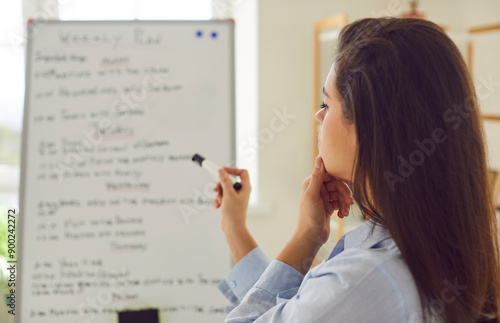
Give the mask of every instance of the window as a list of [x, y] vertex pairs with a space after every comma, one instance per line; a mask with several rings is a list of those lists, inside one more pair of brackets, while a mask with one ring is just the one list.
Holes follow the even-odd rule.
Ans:
[[5, 210], [18, 204], [19, 171], [21, 139], [22, 120], [24, 97], [24, 46], [22, 22], [22, 3], [17, 1], [0, 0], [1, 11], [0, 16], [0, 51], [0, 84], [2, 101], [0, 99], [0, 209]]
[[212, 18], [212, 0], [110, 0], [105, 1], [99, 0], [74, 0], [72, 1], [60, 1], [59, 6], [59, 18], [62, 20], [127, 20], [131, 19], [150, 20], [160, 20], [164, 19], [179, 20], [203, 20]]

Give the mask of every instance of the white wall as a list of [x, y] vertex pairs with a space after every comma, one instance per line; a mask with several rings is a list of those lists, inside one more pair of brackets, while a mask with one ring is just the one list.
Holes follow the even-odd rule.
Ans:
[[500, 0], [459, 0], [464, 13], [466, 27], [472, 27], [480, 25], [485, 25], [500, 22]]
[[[365, 0], [361, 1], [321, 0], [256, 0], [258, 4], [258, 91], [259, 130], [269, 128], [270, 122], [276, 114], [273, 109], [281, 111], [285, 107], [287, 112], [296, 116], [283, 131], [274, 133], [274, 137], [268, 144], [264, 145], [259, 158], [259, 200], [274, 206], [270, 215], [262, 217], [248, 217], [248, 227], [267, 255], [272, 259], [276, 257], [291, 236], [297, 224], [301, 184], [304, 178], [310, 175], [312, 168], [311, 162], [312, 146], [311, 139], [312, 131], [311, 126], [313, 94], [313, 26], [316, 21], [334, 15], [343, 13], [347, 14], [350, 22], [363, 17], [397, 14], [408, 9], [408, 1]], [[421, 0], [420, 5], [421, 11], [427, 14], [428, 18], [453, 30], [464, 30], [464, 9], [453, 0]]]

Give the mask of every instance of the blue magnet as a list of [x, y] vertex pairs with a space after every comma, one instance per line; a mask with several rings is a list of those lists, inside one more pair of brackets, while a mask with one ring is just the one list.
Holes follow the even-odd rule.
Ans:
[[201, 30], [200, 30], [196, 32], [196, 36], [198, 37], [202, 37], [203, 34]]
[[217, 32], [212, 32], [211, 36], [213, 37], [211, 38], [217, 38]]

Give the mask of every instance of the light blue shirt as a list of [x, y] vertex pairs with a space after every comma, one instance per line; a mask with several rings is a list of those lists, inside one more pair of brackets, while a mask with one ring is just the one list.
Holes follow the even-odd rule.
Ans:
[[302, 323], [325, 322], [422, 322], [422, 313], [417, 288], [408, 267], [395, 243], [385, 229], [377, 225], [370, 236], [372, 221], [367, 221], [340, 239], [329, 258], [310, 270], [305, 276], [285, 263], [275, 260], [270, 263], [259, 247], [254, 249], [235, 265], [218, 287], [235, 307], [226, 318], [226, 322], [298, 322]]

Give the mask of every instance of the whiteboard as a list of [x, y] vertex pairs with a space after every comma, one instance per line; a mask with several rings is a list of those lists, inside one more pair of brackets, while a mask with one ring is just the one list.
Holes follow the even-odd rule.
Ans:
[[198, 153], [221, 165], [231, 165], [234, 160], [234, 75], [233, 24], [229, 21], [36, 21], [29, 24], [22, 159], [19, 257], [18, 262], [19, 283], [17, 287], [17, 322], [29, 323], [86, 322], [117, 322], [117, 311], [158, 308], [161, 322], [222, 322], [227, 301], [215, 286], [231, 267], [230, 253], [220, 227], [220, 213], [211, 206], [216, 180], [191, 161], [192, 154]]

